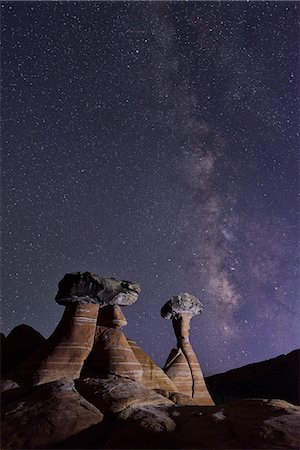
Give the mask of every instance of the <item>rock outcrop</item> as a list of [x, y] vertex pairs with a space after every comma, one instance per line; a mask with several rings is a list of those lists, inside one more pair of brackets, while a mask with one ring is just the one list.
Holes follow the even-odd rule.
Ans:
[[85, 360], [91, 351], [94, 341], [99, 305], [110, 304], [127, 304], [132, 303], [137, 299], [140, 289], [138, 285], [124, 281], [100, 277], [87, 272], [78, 272], [71, 274], [67, 274], [60, 282], [56, 301], [60, 304], [65, 305], [65, 311], [61, 320], [56, 329], [43, 346], [27, 359], [20, 364], [17, 369], [18, 374], [28, 382], [34, 385], [50, 382], [64, 378], [72, 380], [78, 378]]
[[[266, 449], [298, 450], [300, 442], [299, 430], [300, 418], [300, 408], [280, 400], [249, 399], [219, 406], [176, 406], [171, 402], [137, 383], [123, 378], [110, 380], [84, 380], [86, 391], [80, 385], [80, 395], [74, 388], [73, 383], [63, 381], [31, 387], [29, 391], [2, 408], [2, 448], [14, 450], [29, 449], [77, 449], [97, 448], [114, 449], [147, 449], [151, 448], [188, 449], [249, 449], [253, 450]], [[81, 384], [83, 380], [78, 380], [75, 384]]]
[[177, 387], [179, 392], [192, 397], [195, 402], [200, 405], [213, 405], [214, 403], [207, 389], [201, 369], [196, 355], [189, 341], [189, 335], [190, 321], [193, 316], [201, 314], [203, 307], [197, 298], [187, 293], [183, 293], [171, 298], [163, 307], [161, 311], [162, 318], [172, 319], [174, 329], [177, 340], [177, 347], [171, 351], [164, 367], [164, 371]]

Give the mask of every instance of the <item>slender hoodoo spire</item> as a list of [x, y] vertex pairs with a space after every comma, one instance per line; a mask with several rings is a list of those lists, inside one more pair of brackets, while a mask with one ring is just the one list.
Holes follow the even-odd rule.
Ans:
[[182, 293], [171, 298], [161, 309], [161, 316], [166, 319], [172, 319], [173, 326], [177, 340], [177, 347], [171, 351], [163, 370], [175, 384], [181, 393], [191, 396], [198, 404], [209, 405], [214, 403], [206, 387], [203, 375], [196, 355], [189, 340], [190, 321], [193, 316], [202, 314], [203, 306], [197, 298], [190, 294], [186, 293]]

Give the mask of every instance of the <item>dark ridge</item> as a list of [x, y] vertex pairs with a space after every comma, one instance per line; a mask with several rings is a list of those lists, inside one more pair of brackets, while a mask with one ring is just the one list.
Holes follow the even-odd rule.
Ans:
[[18, 364], [23, 360], [32, 354], [38, 347], [44, 343], [45, 339], [40, 333], [29, 326], [24, 324], [22, 324], [15, 327], [8, 335], [3, 342], [1, 341], [1, 373], [3, 374], [11, 371], [15, 369]]
[[240, 368], [231, 370], [227, 372], [207, 377], [205, 381], [214, 400], [218, 404], [248, 398], [264, 398], [269, 399], [273, 398], [285, 400], [296, 405], [300, 405], [299, 381], [300, 379], [300, 348], [285, 355], [281, 355], [273, 359], [247, 365]]

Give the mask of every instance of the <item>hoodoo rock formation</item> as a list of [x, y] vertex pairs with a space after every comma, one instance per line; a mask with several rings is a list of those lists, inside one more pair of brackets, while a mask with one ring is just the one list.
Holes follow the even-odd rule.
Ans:
[[162, 307], [161, 312], [162, 317], [168, 319], [172, 319], [173, 326], [177, 340], [177, 347], [172, 350], [165, 364], [164, 371], [175, 384], [180, 392], [192, 397], [197, 404], [202, 405], [213, 405], [214, 403], [207, 389], [201, 369], [196, 355], [190, 343], [189, 338], [190, 321], [193, 316], [202, 314], [203, 306], [197, 298], [187, 293], [182, 293], [173, 297]]
[[[120, 307], [130, 305], [136, 301], [140, 292], [139, 284], [102, 277], [86, 272], [78, 272], [64, 276], [60, 283], [56, 301], [66, 307], [60, 322], [48, 340], [41, 339], [33, 329], [18, 327], [10, 333], [17, 337], [20, 330], [30, 337], [28, 347], [24, 338], [23, 351], [18, 353], [17, 363], [24, 357], [14, 373], [14, 363], [2, 382], [2, 421], [1, 446], [2, 450], [41, 449], [85, 449], [89, 448], [114, 449], [235, 449], [299, 449], [300, 408], [281, 400], [248, 399], [219, 406], [215, 406], [207, 390], [197, 358], [189, 341], [190, 318], [201, 313], [203, 308], [199, 300], [189, 294], [180, 294], [165, 304], [161, 311], [162, 317], [172, 319], [178, 346], [172, 350], [163, 372], [135, 342], [126, 338], [121, 328], [128, 323]], [[10, 339], [0, 336], [5, 348]]]
[[28, 358], [21, 363], [17, 369], [18, 374], [28, 382], [35, 385], [51, 382], [64, 378], [71, 380], [78, 378], [85, 360], [91, 351], [94, 341], [99, 305], [110, 304], [129, 304], [135, 301], [139, 292], [139, 287], [134, 284], [109, 278], [105, 278], [86, 272], [79, 272], [66, 274], [59, 284], [59, 289], [56, 298], [57, 303], [66, 306], [62, 319], [49, 339]]

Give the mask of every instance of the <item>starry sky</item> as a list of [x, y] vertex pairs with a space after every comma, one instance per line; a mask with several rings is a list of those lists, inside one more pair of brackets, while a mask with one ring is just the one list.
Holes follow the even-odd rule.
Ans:
[[298, 274], [299, 210], [298, 184], [299, 142], [298, 110], [299, 76], [298, 36], [299, 8], [298, 2], [192, 2], [17, 2], [2, 2], [2, 115], [2, 330], [6, 335], [16, 324], [27, 323], [48, 337], [64, 311], [54, 300], [58, 282], [66, 272], [86, 271], [141, 283], [142, 292], [137, 302], [123, 311], [129, 323], [124, 332], [139, 343], [162, 366], [175, 342], [171, 322], [160, 318], [160, 307], [173, 295], [185, 291], [197, 296], [204, 305], [203, 315], [192, 320], [191, 340], [206, 376], [286, 353], [300, 346], [300, 312]]

